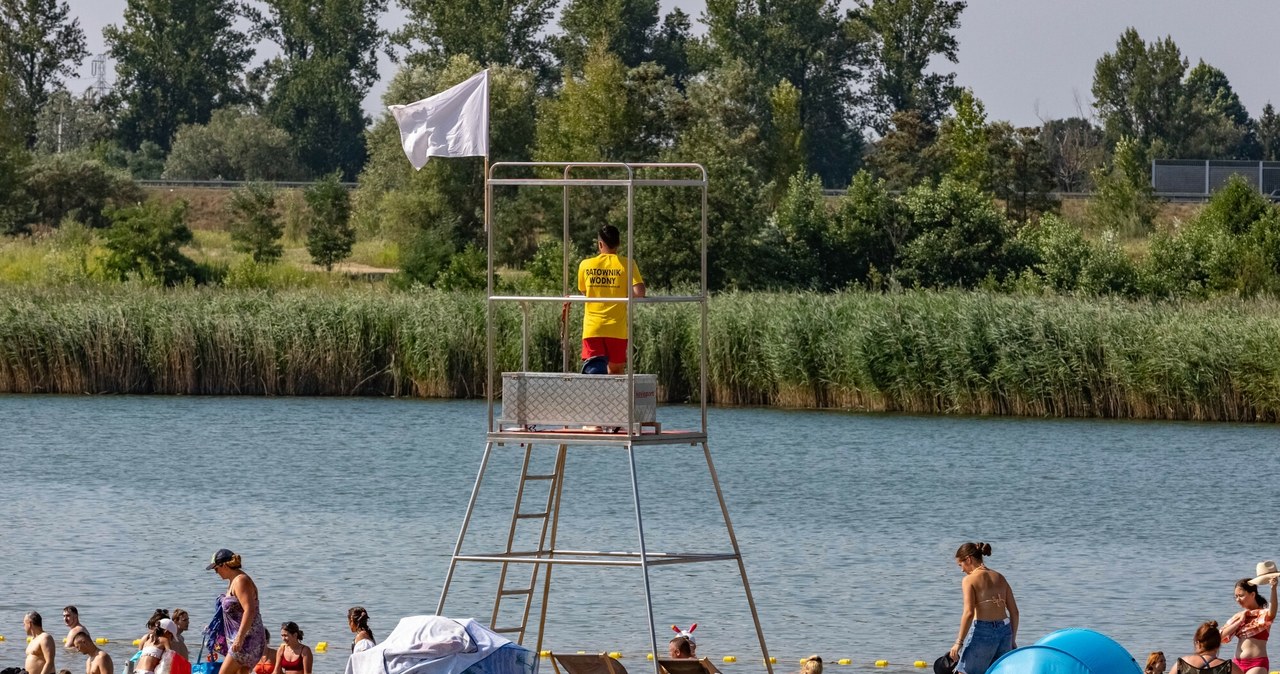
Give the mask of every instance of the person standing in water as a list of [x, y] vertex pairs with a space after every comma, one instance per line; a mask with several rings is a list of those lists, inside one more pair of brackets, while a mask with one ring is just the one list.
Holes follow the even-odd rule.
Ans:
[[260, 616], [258, 591], [255, 583], [243, 570], [240, 556], [227, 549], [220, 549], [214, 555], [206, 569], [215, 570], [219, 577], [228, 581], [228, 590], [218, 597], [218, 607], [222, 614], [222, 622], [229, 652], [218, 674], [248, 674], [260, 660], [266, 645], [266, 631]]
[[54, 641], [52, 636], [43, 630], [42, 617], [38, 612], [32, 611], [24, 615], [24, 629], [31, 642], [26, 646], [24, 668], [28, 674], [52, 674], [56, 670]]
[[[1222, 643], [1228, 643], [1232, 637], [1239, 637], [1233, 662], [1246, 674], [1267, 674], [1270, 670], [1266, 643], [1277, 612], [1277, 580], [1280, 576], [1273, 562], [1264, 562], [1258, 565], [1259, 576], [1253, 579], [1242, 579], [1236, 583], [1234, 593], [1235, 600], [1243, 609], [1228, 620], [1221, 631]], [[1264, 599], [1258, 595], [1258, 587], [1264, 583], [1270, 584], [1270, 600]]]
[[361, 606], [350, 607], [348, 614], [348, 623], [349, 629], [354, 635], [352, 645], [352, 653], [359, 652], [372, 648], [375, 644], [375, 639], [369, 624], [369, 615], [366, 609]]
[[87, 631], [82, 629], [71, 641], [70, 647], [86, 656], [85, 674], [114, 674], [113, 662], [109, 654], [99, 649]]
[[1018, 608], [1011, 588], [1003, 575], [986, 567], [984, 557], [992, 553], [991, 545], [982, 542], [961, 545], [955, 555], [956, 562], [965, 574], [962, 584], [963, 609], [958, 636], [949, 653], [951, 660], [957, 662], [955, 673], [960, 674], [984, 674], [996, 659], [1016, 647], [1016, 637], [1019, 620]]

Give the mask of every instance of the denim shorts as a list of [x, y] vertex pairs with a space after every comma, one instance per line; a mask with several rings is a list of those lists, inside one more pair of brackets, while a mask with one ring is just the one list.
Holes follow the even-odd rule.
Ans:
[[960, 653], [959, 662], [955, 670], [956, 674], [984, 674], [994, 661], [1012, 649], [1012, 634], [1008, 619], [997, 621], [974, 620]]

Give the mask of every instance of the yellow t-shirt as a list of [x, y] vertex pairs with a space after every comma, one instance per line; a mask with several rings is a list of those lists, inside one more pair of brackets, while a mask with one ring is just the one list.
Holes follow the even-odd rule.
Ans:
[[[578, 273], [578, 288], [587, 298], [606, 297], [627, 297], [626, 259], [614, 254], [603, 253], [580, 262]], [[583, 329], [583, 338], [600, 337], [627, 338], [627, 306], [623, 303], [588, 302], [585, 306]], [[635, 264], [631, 262], [632, 285], [641, 284], [643, 280]]]

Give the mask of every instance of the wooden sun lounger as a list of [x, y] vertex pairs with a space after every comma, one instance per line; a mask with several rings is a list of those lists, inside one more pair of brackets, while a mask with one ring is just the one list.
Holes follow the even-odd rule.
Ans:
[[551, 653], [551, 658], [553, 666], [557, 674], [561, 674], [561, 667], [564, 671], [563, 674], [628, 674], [624, 666], [618, 661], [604, 653], [596, 654], [563, 654]]

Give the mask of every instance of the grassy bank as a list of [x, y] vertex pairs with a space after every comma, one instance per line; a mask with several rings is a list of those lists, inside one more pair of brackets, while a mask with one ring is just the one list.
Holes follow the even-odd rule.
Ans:
[[[1280, 308], [1274, 303], [1157, 304], [951, 292], [896, 294], [728, 294], [712, 302], [709, 369], [711, 402], [920, 412], [1263, 421], [1280, 421]], [[104, 291], [0, 290], [0, 392], [297, 395], [396, 395], [462, 397], [484, 394], [484, 304], [476, 295], [437, 292], [394, 294], [378, 291], [317, 289], [284, 292], [169, 290], [125, 286]], [[637, 339], [639, 370], [658, 374], [668, 402], [697, 397], [697, 318], [693, 306], [646, 306], [638, 316]], [[531, 370], [556, 370], [559, 360], [558, 307], [544, 306], [531, 314]], [[499, 313], [500, 368], [519, 368], [519, 311], [506, 305]]]

